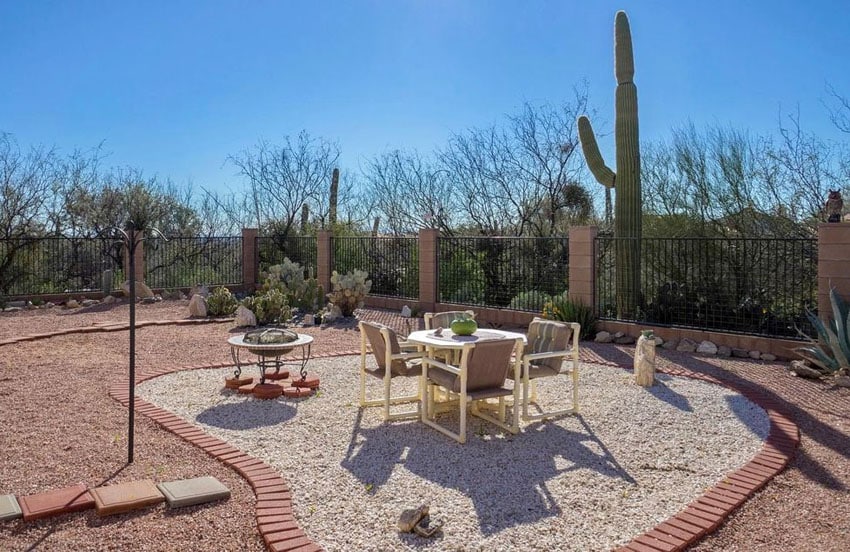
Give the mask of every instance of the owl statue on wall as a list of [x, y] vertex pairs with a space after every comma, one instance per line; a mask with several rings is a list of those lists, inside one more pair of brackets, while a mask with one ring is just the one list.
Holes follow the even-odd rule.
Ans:
[[841, 218], [841, 214], [843, 207], [843, 200], [839, 190], [830, 190], [827, 201], [825, 205], [826, 211], [828, 215], [828, 222], [832, 223], [835, 222], [840, 222]]

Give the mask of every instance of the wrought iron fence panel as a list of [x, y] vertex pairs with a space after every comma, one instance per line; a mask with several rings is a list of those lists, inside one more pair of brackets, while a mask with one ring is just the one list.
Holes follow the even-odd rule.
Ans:
[[358, 269], [366, 271], [372, 283], [370, 294], [392, 297], [415, 299], [419, 299], [419, 246], [417, 237], [336, 237], [332, 239], [333, 269], [342, 274]]
[[[805, 314], [807, 308], [815, 310], [817, 305], [817, 239], [747, 238], [643, 238], [641, 242], [641, 294], [638, 314], [632, 320], [655, 324], [788, 338], [798, 338], [797, 328], [811, 334], [812, 328]], [[601, 236], [596, 239], [597, 255], [597, 307], [600, 318], [617, 319], [616, 304], [614, 245], [619, 238]]]
[[109, 292], [118, 287], [123, 279], [122, 264], [122, 247], [120, 241], [101, 238], [42, 237], [38, 238], [17, 238], [0, 240], [0, 295], [32, 295], [103, 290], [105, 285]]
[[167, 241], [162, 239], [148, 239], [144, 242], [145, 252], [145, 281], [152, 288], [167, 288], [190, 287], [197, 284], [216, 285], [233, 285], [242, 283], [242, 237], [170, 237]]
[[438, 237], [438, 262], [439, 302], [498, 308], [508, 308], [527, 311], [541, 311], [545, 303], [552, 296], [564, 293], [568, 290], [569, 241], [567, 236], [548, 238], [507, 237]]
[[284, 257], [304, 267], [305, 278], [317, 278], [317, 237], [305, 236], [262, 236], [257, 238], [257, 244], [256, 249], [258, 257], [257, 261], [259, 269], [258, 276], [258, 284], [261, 280], [261, 273], [267, 271], [270, 266], [283, 263]]

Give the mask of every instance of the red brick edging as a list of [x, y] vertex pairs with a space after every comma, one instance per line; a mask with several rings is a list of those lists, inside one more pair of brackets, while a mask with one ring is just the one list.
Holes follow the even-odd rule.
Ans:
[[[751, 461], [729, 474], [678, 513], [618, 549], [624, 552], [670, 552], [684, 549], [716, 530], [729, 515], [785, 468], [794, 456], [800, 441], [799, 429], [782, 405], [761, 391], [684, 369], [658, 369], [663, 373], [705, 381], [732, 389], [767, 411], [770, 423], [770, 430], [761, 450]], [[180, 417], [137, 397], [134, 409], [236, 471], [250, 484], [257, 498], [256, 511], [258, 529], [269, 550], [276, 552], [290, 551], [313, 552], [322, 550], [297, 524], [294, 517], [290, 487], [282, 477], [268, 464], [211, 435]], [[0, 340], [0, 346], [69, 334], [128, 330], [128, 324], [111, 324], [67, 329]], [[137, 383], [163, 375], [184, 370], [224, 368], [233, 363], [142, 370], [137, 376]], [[223, 322], [219, 319], [137, 321], [136, 327], [159, 325], [186, 325]], [[110, 386], [109, 396], [126, 406], [129, 401], [128, 380], [123, 378]], [[318, 355], [312, 358], [326, 358], [359, 354], [359, 350]], [[628, 367], [594, 358], [591, 362], [627, 369]]]

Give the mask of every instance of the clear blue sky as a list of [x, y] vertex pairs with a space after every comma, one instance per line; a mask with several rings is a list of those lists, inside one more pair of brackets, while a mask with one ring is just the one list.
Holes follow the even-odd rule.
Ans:
[[[340, 143], [343, 168], [357, 168], [361, 159], [397, 147], [428, 151], [444, 143], [451, 132], [486, 125], [519, 108], [524, 101], [558, 103], [570, 98], [573, 85], [587, 79], [591, 103], [610, 126], [613, 119], [613, 18], [617, 9], [626, 9], [632, 22], [642, 139], [668, 135], [670, 128], [688, 121], [728, 123], [757, 132], [775, 131], [780, 109], [791, 112], [799, 104], [804, 124], [824, 137], [838, 138], [821, 103], [827, 82], [850, 97], [850, 1], [601, 1], [367, 0], [333, 1], [30, 1], [0, 0], [0, 130], [13, 133], [21, 145], [40, 143], [58, 146], [63, 151], [105, 143], [108, 165], [132, 165], [154, 174], [221, 190], [239, 182], [224, 159], [264, 138], [275, 141], [304, 129]], [[603, 153], [610, 152], [612, 137], [602, 138]]]

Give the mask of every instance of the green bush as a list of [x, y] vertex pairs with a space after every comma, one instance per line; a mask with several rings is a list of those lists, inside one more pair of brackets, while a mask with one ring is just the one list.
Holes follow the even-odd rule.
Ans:
[[283, 292], [278, 289], [269, 289], [269, 290], [254, 296], [246, 297], [243, 301], [243, 305], [254, 313], [257, 319], [258, 325], [279, 324], [285, 324], [291, 317], [291, 309]]
[[323, 291], [316, 278], [305, 279], [303, 266], [286, 258], [281, 264], [270, 266], [267, 272], [263, 274], [264, 278], [263, 291], [274, 289], [281, 291], [286, 296], [288, 305], [306, 312], [315, 312], [324, 306], [325, 301], [323, 295]]
[[594, 335], [595, 331], [596, 318], [591, 307], [580, 302], [569, 300], [567, 291], [562, 294], [554, 297], [544, 305], [542, 314], [544, 318], [569, 322], [578, 322], [581, 326], [580, 339], [584, 340], [588, 339]]
[[543, 291], [524, 291], [515, 296], [510, 302], [509, 308], [514, 310], [537, 311], [541, 309], [541, 306], [551, 301], [551, 296]]
[[210, 316], [228, 316], [234, 313], [238, 306], [238, 301], [225, 286], [221, 286], [214, 289], [207, 299], [207, 311]]

